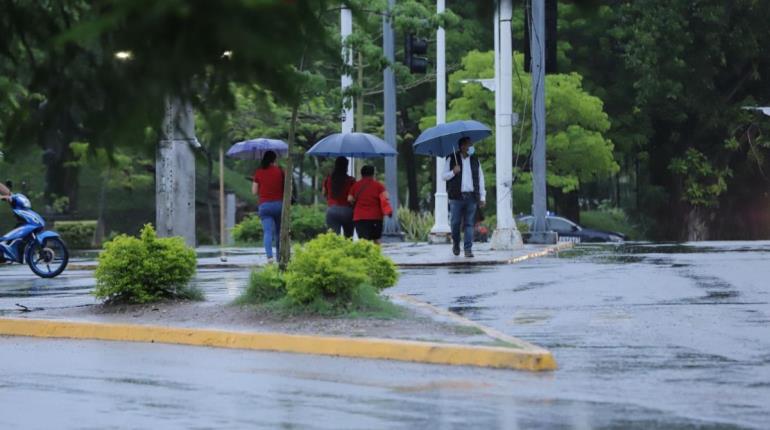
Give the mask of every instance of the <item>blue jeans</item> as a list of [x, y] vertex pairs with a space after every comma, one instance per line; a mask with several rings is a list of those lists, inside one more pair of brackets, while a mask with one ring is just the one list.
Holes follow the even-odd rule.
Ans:
[[459, 244], [460, 240], [460, 229], [462, 224], [464, 228], [464, 250], [469, 252], [472, 248], [473, 240], [473, 231], [475, 218], [476, 204], [476, 200], [473, 193], [463, 193], [462, 200], [449, 199], [451, 222], [451, 229], [452, 239], [454, 244]]
[[272, 245], [275, 240], [276, 247], [276, 253], [279, 253], [279, 237], [282, 208], [282, 201], [270, 201], [259, 204], [258, 213], [261, 220], [263, 228], [263, 235], [265, 251], [268, 258], [273, 258]]

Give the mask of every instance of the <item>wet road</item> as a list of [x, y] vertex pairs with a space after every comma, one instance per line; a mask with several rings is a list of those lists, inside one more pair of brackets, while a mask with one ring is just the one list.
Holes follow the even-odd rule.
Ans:
[[[690, 246], [664, 245], [584, 246], [555, 258], [536, 259], [510, 266], [461, 269], [442, 268], [409, 270], [393, 292], [407, 293], [552, 350], [561, 368], [552, 377], [541, 380], [538, 397], [545, 401], [577, 399], [603, 404], [602, 413], [619, 414], [633, 406], [683, 419], [701, 420], [708, 423], [770, 429], [770, 263], [770, 243], [764, 242], [694, 244]], [[665, 429], [676, 422], [663, 420], [660, 424]], [[632, 413], [626, 417], [636, 422]]]
[[[561, 369], [540, 374], [482, 369], [162, 345], [7, 338], [0, 338], [0, 428], [138, 428], [157, 427], [202, 428], [282, 427], [291, 428], [553, 428], [576, 429], [609, 428], [767, 428], [770, 421], [770, 299], [770, 242], [712, 243], [690, 246], [656, 245], [584, 246], [555, 258], [541, 258], [508, 266], [408, 269], [392, 292], [409, 294], [553, 350]], [[88, 273], [71, 272], [55, 281], [35, 280], [25, 267], [4, 267], [0, 284], [0, 313], [15, 314], [13, 301], [30, 306], [73, 306], [94, 303]], [[201, 271], [196, 279], [210, 300], [224, 302], [237, 295], [245, 283], [247, 271]]]

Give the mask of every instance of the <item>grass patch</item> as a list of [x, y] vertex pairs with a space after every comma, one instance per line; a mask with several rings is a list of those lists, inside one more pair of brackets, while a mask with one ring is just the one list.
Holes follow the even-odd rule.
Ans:
[[454, 330], [456, 334], [465, 335], [485, 335], [486, 333], [481, 329], [475, 326], [465, 325], [457, 325], [459, 326], [454, 326]]
[[631, 240], [641, 240], [643, 236], [635, 223], [633, 223], [622, 209], [612, 208], [612, 209], [584, 211], [580, 213], [581, 224], [585, 227], [593, 229], [614, 232], [619, 232], [625, 234]]
[[247, 299], [254, 296], [247, 291], [233, 303], [237, 305], [252, 305], [265, 312], [281, 317], [319, 316], [323, 317], [392, 319], [403, 318], [406, 314], [406, 310], [382, 297], [370, 286], [363, 284], [357, 287], [349, 301], [344, 303], [328, 301], [320, 298], [305, 304], [293, 302], [289, 297], [284, 296], [270, 300], [256, 301], [251, 301]]

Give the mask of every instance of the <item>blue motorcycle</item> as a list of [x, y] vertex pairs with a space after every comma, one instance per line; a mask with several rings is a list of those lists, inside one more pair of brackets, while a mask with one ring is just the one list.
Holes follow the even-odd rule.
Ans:
[[44, 230], [45, 222], [41, 216], [32, 210], [29, 199], [21, 194], [11, 194], [2, 198], [8, 201], [14, 214], [18, 221], [17, 227], [0, 238], [0, 263], [12, 262], [22, 264], [26, 263], [35, 274], [43, 278], [52, 278], [60, 274], [66, 268], [69, 258], [69, 251], [57, 232]]

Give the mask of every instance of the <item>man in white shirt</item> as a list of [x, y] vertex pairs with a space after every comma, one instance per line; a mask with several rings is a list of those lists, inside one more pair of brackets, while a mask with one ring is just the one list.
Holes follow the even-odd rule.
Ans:
[[469, 138], [465, 137], [459, 140], [459, 151], [447, 157], [443, 178], [447, 183], [447, 189], [449, 200], [453, 249], [454, 255], [460, 255], [460, 229], [462, 224], [464, 228], [464, 252], [466, 257], [473, 257], [472, 249], [473, 241], [473, 231], [477, 206], [484, 208], [486, 195], [484, 177], [479, 160], [473, 153], [472, 143]]

